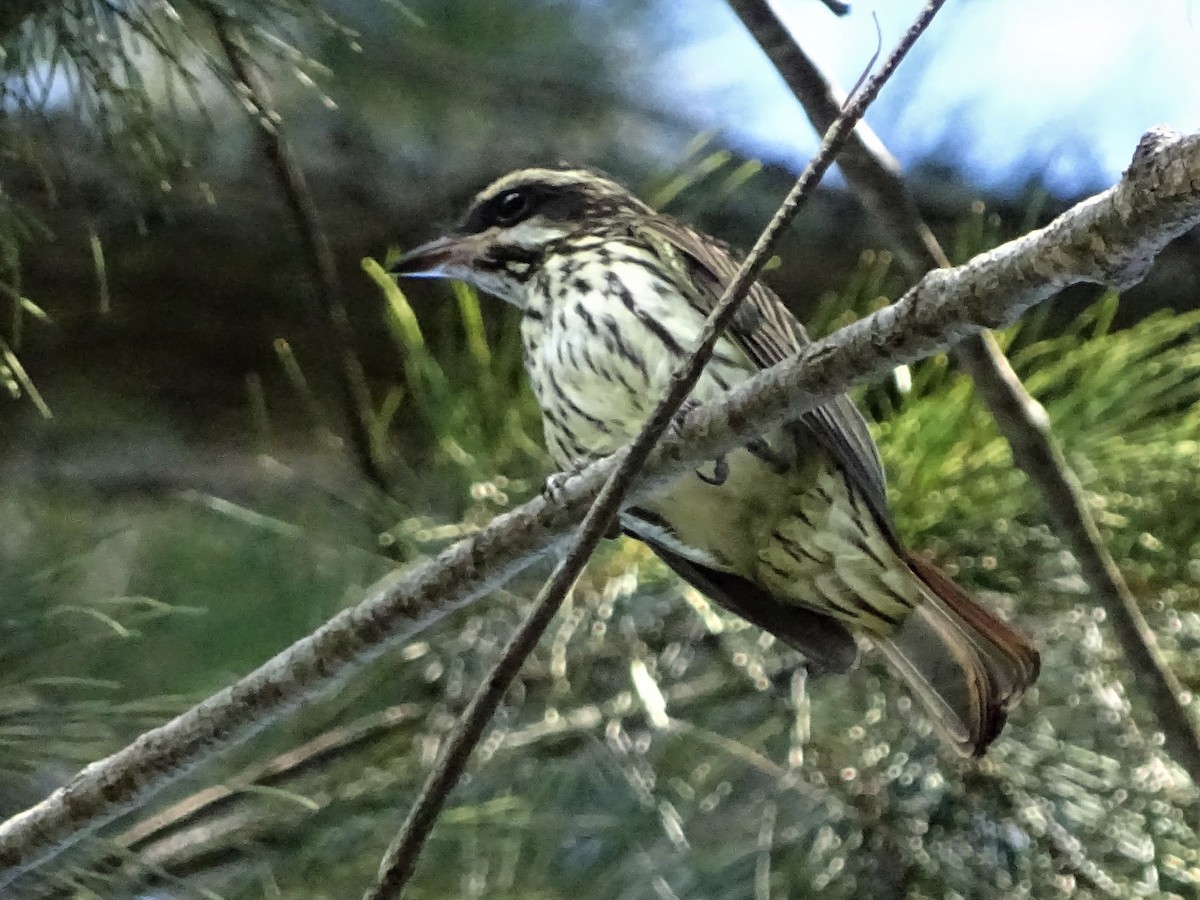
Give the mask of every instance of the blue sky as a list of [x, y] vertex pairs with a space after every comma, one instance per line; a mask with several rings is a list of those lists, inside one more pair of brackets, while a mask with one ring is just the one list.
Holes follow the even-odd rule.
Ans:
[[[980, 186], [1001, 189], [1019, 184], [1033, 171], [1043, 172], [1051, 189], [1068, 194], [1094, 189], [1114, 181], [1127, 163], [1140, 135], [1152, 125], [1168, 124], [1183, 130], [1200, 129], [1200, 6], [1193, 0], [952, 0], [869, 113], [868, 120], [890, 148], [906, 165], [935, 153], [950, 157]], [[702, 127], [720, 129], [739, 147], [769, 159], [802, 165], [817, 142], [786, 88], [720, 0], [674, 4], [668, 14], [686, 44], [664, 62], [687, 116]], [[809, 54], [845, 88], [854, 83], [876, 49], [875, 13], [887, 53], [923, 5], [922, 0], [858, 0], [847, 17], [837, 18], [813, 0], [775, 0], [773, 5]]]

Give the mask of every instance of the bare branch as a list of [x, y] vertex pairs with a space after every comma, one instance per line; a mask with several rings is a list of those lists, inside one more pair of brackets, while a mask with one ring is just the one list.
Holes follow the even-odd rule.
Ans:
[[667, 389], [587, 513], [572, 546], [558, 564], [535, 600], [534, 608], [472, 700], [446, 750], [423, 787], [397, 837], [385, 852], [376, 884], [365, 900], [388, 900], [398, 897], [413, 873], [420, 852], [450, 792], [461, 777], [472, 752], [509, 685], [540, 638], [602, 537], [608, 532], [638, 474], [703, 373], [716, 344], [770, 256], [780, 236], [815, 189], [871, 103], [947, 0], [930, 0], [884, 64], [834, 122], [818, 150], [751, 249], [704, 324], [693, 352], [673, 373]]
[[835, 16], [844, 16], [850, 12], [850, 5], [840, 0], [820, 0]]
[[[1039, 489], [1053, 518], [1057, 519], [1091, 589], [1109, 617], [1130, 666], [1137, 690], [1146, 700], [1164, 734], [1166, 751], [1200, 784], [1200, 730], [1180, 698], [1184, 688], [1158, 651], [1156, 639], [1102, 539], [1077, 477], [1068, 464], [1041, 405], [1028, 394], [991, 333], [986, 331], [962, 341], [953, 351], [959, 366], [972, 376], [976, 387], [1012, 449], [1014, 460]], [[884, 225], [913, 279], [932, 269], [951, 265], [905, 185], [898, 166], [879, 139], [862, 122], [838, 161], [844, 175], [867, 209]], [[817, 130], [824, 130], [841, 107], [834, 89], [789, 33], [765, 0], [730, 0], [730, 4], [788, 84]]]
[[333, 253], [302, 170], [281, 130], [281, 118], [273, 107], [268, 87], [227, 13], [212, 5], [209, 10], [217, 38], [254, 120], [261, 150], [270, 165], [279, 184], [302, 242], [316, 288], [314, 317], [328, 326], [329, 344], [323, 343], [326, 366], [339, 388], [350, 447], [361, 473], [385, 493], [389, 488], [388, 479], [380, 465], [371, 440], [368, 424], [372, 403], [362, 366], [355, 351], [351, 324], [343, 301]]
[[[900, 174], [900, 166], [866, 122], [859, 124], [838, 161], [839, 168], [866, 208], [887, 228], [907, 269], [918, 277], [930, 269], [950, 264], [922, 217]], [[803, 107], [815, 130], [822, 134], [839, 114], [844, 100], [796, 42], [765, 0], [728, 0], [730, 5]]]
[[[1170, 241], [1200, 223], [1200, 133], [1188, 135], [1158, 129], [1144, 136], [1120, 184], [1075, 206], [1044, 227], [979, 256], [962, 266], [930, 272], [897, 302], [807, 347], [793, 359], [757, 375], [721, 400], [693, 410], [662, 441], [630, 495], [635, 500], [657, 486], [862, 382], [887, 375], [898, 364], [915, 362], [984, 328], [1008, 325], [1025, 310], [1074, 282], [1093, 282], [1126, 289], [1143, 277], [1158, 252]], [[565, 484], [555, 502], [539, 496], [429, 560], [380, 580], [361, 600], [245, 677], [109, 757], [88, 766], [46, 800], [0, 824], [0, 886], [7, 885], [161, 789], [219, 751], [244, 740], [321, 689], [327, 689], [392, 646], [409, 639], [519, 572], [572, 531], [624, 454], [620, 453], [595, 463]]]

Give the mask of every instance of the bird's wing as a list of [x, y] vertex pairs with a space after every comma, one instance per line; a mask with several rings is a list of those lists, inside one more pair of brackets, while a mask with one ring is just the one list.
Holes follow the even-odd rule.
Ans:
[[[748, 579], [704, 565], [673, 550], [635, 526], [626, 532], [650, 546], [663, 562], [680, 577], [717, 603], [752, 623], [772, 633], [804, 655], [813, 674], [846, 672], [854, 663], [858, 654], [856, 644], [845, 625], [828, 615], [802, 605], [780, 601], [763, 588]], [[645, 514], [632, 509], [625, 514], [635, 520]]]
[[[847, 475], [889, 537], [894, 534], [886, 499], [886, 482], [879, 455], [864, 418], [850, 399], [843, 395], [801, 414], [796, 423], [806, 429]], [[641, 235], [668, 264], [675, 264], [680, 282], [693, 285], [695, 289], [685, 293], [707, 316], [738, 270], [738, 262], [724, 245], [685, 226], [671, 218], [662, 215], [643, 227]], [[777, 295], [761, 282], [756, 280], [733, 318], [728, 333], [757, 366], [764, 369], [786, 360], [810, 342], [805, 329]]]

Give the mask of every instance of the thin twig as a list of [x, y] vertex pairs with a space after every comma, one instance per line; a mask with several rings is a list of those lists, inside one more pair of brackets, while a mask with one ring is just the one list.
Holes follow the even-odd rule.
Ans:
[[399, 897], [415, 869], [418, 856], [448, 796], [462, 774], [474, 748], [513, 678], [540, 638], [601, 539], [607, 533], [635, 479], [701, 375], [716, 344], [770, 256], [774, 244], [810, 196], [867, 109], [947, 0], [929, 0], [887, 60], [830, 127], [819, 149], [759, 237], [707, 319], [696, 346], [687, 360], [673, 372], [669, 386], [583, 520], [574, 542], [541, 589], [531, 612], [470, 704], [448, 746], [421, 791], [397, 837], [385, 852], [376, 884], [366, 895], [366, 900], [392, 900]]
[[[154, 878], [167, 874], [174, 878], [184, 877], [187, 873], [161, 858], [158, 848], [174, 841], [187, 846], [190, 854], [200, 854], [207, 858], [220, 856], [209, 843], [196, 838], [203, 828], [222, 816], [231, 816], [232, 823], [221, 827], [240, 830], [254, 817], [233, 815], [233, 809], [258, 787], [270, 787], [291, 782], [315, 771], [320, 772], [332, 762], [363, 750], [391, 736], [399, 729], [416, 722], [423, 709], [415, 704], [398, 704], [363, 717], [352, 723], [329, 730], [263, 763], [250, 766], [223, 783], [205, 788], [134, 824], [112, 839], [113, 853], [88, 863], [87, 876], [111, 878], [124, 867], [137, 867], [142, 869], [122, 885], [125, 891], [143, 888]], [[74, 887], [65, 885], [39, 894], [39, 900], [64, 900], [75, 895]]]
[[288, 782], [312, 771], [320, 771], [331, 762], [392, 735], [396, 730], [415, 721], [422, 709], [414, 704], [397, 704], [364, 717], [350, 724], [329, 730], [306, 742], [274, 757], [264, 764], [251, 767], [224, 783], [196, 793], [130, 828], [115, 840], [125, 849], [136, 852], [182, 829], [194, 826], [199, 818], [212, 816], [224, 810], [249, 787], [271, 786]]
[[[895, 303], [802, 348], [792, 359], [758, 374], [719, 399], [691, 410], [664, 438], [630, 494], [635, 501], [702, 464], [868, 380], [885, 377], [899, 364], [916, 362], [984, 328], [1003, 327], [1071, 283], [1090, 282], [1126, 289], [1144, 278], [1159, 251], [1200, 222], [1200, 133], [1185, 135], [1158, 129], [1144, 135], [1119, 184], [1074, 206], [1046, 226], [979, 255], [962, 266], [930, 272]], [[237, 681], [106, 758], [89, 765], [43, 801], [0, 824], [0, 889], [39, 867], [119, 815], [130, 810], [220, 752], [242, 742], [322, 690], [328, 690], [390, 648], [408, 640], [522, 571], [570, 534], [624, 455], [619, 453], [596, 462], [566, 482], [553, 500], [541, 496], [497, 518], [430, 559], [386, 576], [364, 592], [363, 599]]]
[[208, 8], [216, 36], [254, 120], [262, 153], [270, 163], [302, 241], [316, 287], [314, 316], [328, 325], [326, 341], [321, 342], [327, 368], [340, 392], [350, 448], [360, 470], [367, 479], [386, 493], [389, 489], [389, 481], [375, 453], [368, 425], [373, 403], [362, 365], [354, 349], [355, 342], [349, 317], [343, 301], [334, 257], [328, 237], [321, 223], [303, 171], [282, 132], [279, 113], [274, 109], [268, 87], [254, 61], [245, 50], [243, 40], [227, 13], [213, 5]]
[[[957, 362], [973, 378], [976, 388], [1012, 449], [1014, 461], [1038, 488], [1051, 514], [1058, 522], [1095, 596], [1107, 613], [1130, 666], [1135, 686], [1147, 701], [1163, 733], [1167, 752], [1200, 784], [1200, 728], [1180, 698], [1185, 690], [1158, 650], [1156, 639], [1104, 542], [1077, 477], [1066, 460], [1042, 406], [1028, 394], [990, 331], [969, 337], [952, 349]], [[951, 263], [922, 217], [897, 164], [865, 123], [859, 125], [838, 162], [845, 178], [865, 206], [885, 227], [914, 281], [932, 269], [949, 267]], [[840, 105], [835, 90], [764, 0], [728, 0], [800, 102], [814, 127], [822, 132], [837, 115]]]

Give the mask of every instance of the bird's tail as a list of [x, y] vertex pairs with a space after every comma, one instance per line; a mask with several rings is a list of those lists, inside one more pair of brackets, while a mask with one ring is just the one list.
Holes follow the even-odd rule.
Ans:
[[976, 602], [947, 575], [925, 559], [910, 553], [906, 562], [921, 586], [922, 599], [893, 634], [875, 641], [892, 668], [904, 679], [957, 750], [966, 755], [981, 755], [1004, 727], [1008, 709], [1037, 678], [1041, 660], [1033, 643]]

